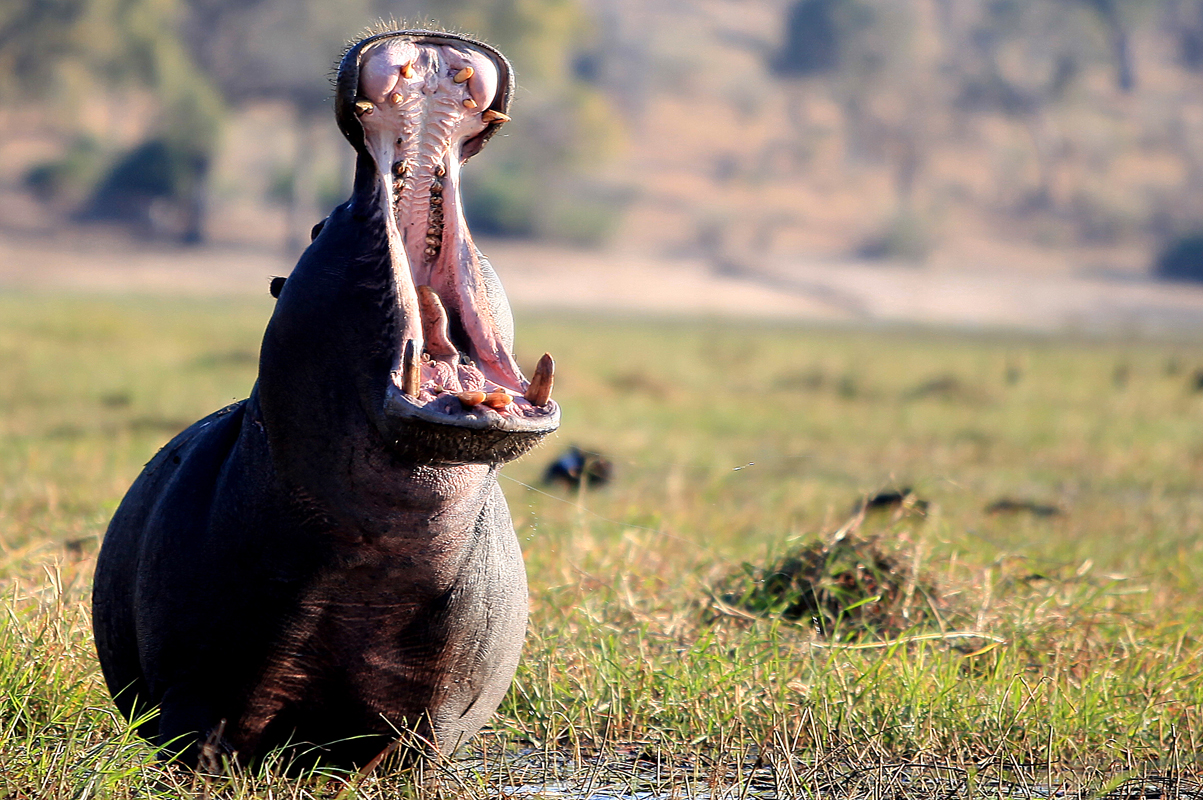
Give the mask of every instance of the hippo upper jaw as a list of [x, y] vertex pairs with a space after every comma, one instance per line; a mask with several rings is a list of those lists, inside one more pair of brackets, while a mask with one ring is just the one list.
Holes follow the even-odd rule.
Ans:
[[394, 362], [376, 423], [399, 454], [423, 461], [499, 463], [519, 456], [559, 426], [560, 409], [550, 397], [555, 363], [545, 354], [528, 381], [513, 356], [513, 321], [501, 282], [473, 241], [465, 221], [460, 190], [460, 168], [505, 121], [513, 83], [509, 63], [496, 50], [454, 35], [424, 31], [398, 31], [371, 37], [352, 48], [341, 61], [337, 85], [336, 112], [341, 129], [358, 153], [354, 215], [382, 222], [379, 234], [386, 242], [399, 314], [396, 329], [388, 332]]

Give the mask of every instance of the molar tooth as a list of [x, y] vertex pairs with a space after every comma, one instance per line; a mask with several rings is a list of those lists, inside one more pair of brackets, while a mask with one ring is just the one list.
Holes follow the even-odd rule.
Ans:
[[466, 66], [458, 71], [453, 78], [454, 82], [457, 84], [462, 84], [469, 80], [474, 74], [474, 69], [470, 66]]
[[415, 354], [415, 341], [411, 339], [406, 342], [403, 359], [402, 370], [402, 390], [406, 395], [414, 398], [418, 396], [420, 385], [420, 366]]
[[408, 62], [400, 66], [400, 71], [403, 78], [410, 79], [414, 77], [414, 71], [412, 62]]
[[480, 404], [486, 399], [486, 393], [479, 391], [468, 391], [455, 394], [457, 398], [464, 407], [468, 409]]
[[543, 406], [547, 404], [550, 398], [554, 381], [554, 359], [546, 352], [540, 359], [537, 365], [533, 376], [524, 394], [528, 402], [535, 406]]
[[392, 165], [392, 171], [395, 176], [402, 177], [405, 175], [405, 161], [399, 160]]
[[507, 393], [500, 391], [496, 391], [488, 394], [482, 402], [487, 406], [496, 410], [503, 408], [509, 405], [513, 402], [513, 397]]
[[397, 105], [401, 103], [403, 98], [399, 92], [392, 92], [389, 96], [389, 100], [393, 105]]
[[469, 97], [463, 101], [463, 107], [470, 109], [474, 109], [478, 107], [478, 105], [475, 100]]
[[507, 115], [499, 111], [489, 109], [482, 113], [482, 120], [487, 123], [495, 122], [505, 122], [510, 121], [511, 118]]
[[355, 112], [357, 116], [362, 116], [370, 114], [374, 111], [375, 107], [371, 101], [367, 100], [357, 100], [355, 103]]

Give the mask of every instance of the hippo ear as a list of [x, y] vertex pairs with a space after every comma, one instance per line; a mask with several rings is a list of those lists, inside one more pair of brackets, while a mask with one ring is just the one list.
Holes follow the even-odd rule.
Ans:
[[463, 143], [461, 152], [462, 162], [477, 154], [508, 118], [508, 112], [515, 85], [512, 66], [506, 57], [494, 47], [461, 35], [446, 32], [416, 29], [384, 32], [370, 36], [351, 46], [340, 61], [335, 86], [335, 112], [338, 125], [343, 134], [357, 151], [363, 152], [365, 147], [363, 127], [355, 113], [355, 103], [359, 85], [360, 67], [366, 51], [383, 40], [399, 37], [407, 37], [422, 41], [466, 44], [488, 56], [497, 67], [499, 76], [497, 93], [491, 104], [482, 114], [491, 117], [484, 131]]

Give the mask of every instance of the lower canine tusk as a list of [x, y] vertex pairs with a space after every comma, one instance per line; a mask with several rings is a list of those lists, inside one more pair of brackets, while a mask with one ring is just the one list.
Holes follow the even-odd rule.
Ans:
[[550, 354], [546, 353], [540, 358], [531, 381], [524, 395], [526, 400], [535, 406], [545, 406], [550, 399], [554, 381], [554, 361]]
[[406, 342], [403, 359], [402, 370], [402, 390], [405, 395], [416, 398], [419, 392], [420, 382], [420, 366], [418, 362], [414, 340], [410, 339]]

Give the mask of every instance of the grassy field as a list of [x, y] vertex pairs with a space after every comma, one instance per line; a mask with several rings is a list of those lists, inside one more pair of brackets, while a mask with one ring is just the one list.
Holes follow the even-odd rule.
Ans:
[[[111, 708], [92, 650], [87, 600], [98, 541], [123, 492], [153, 452], [192, 420], [245, 395], [254, 381], [258, 339], [272, 303], [263, 299], [204, 300], [0, 294], [0, 797], [388, 797], [436, 792], [496, 797], [499, 785], [535, 792], [784, 797], [983, 797], [1198, 788], [1203, 740], [1203, 394], [1195, 387], [1203, 345], [1080, 341], [889, 330], [812, 329], [739, 323], [519, 317], [519, 357], [525, 365], [546, 348], [556, 356], [564, 427], [546, 446], [505, 470], [503, 481], [530, 573], [532, 620], [519, 675], [492, 728], [464, 760], [400, 776], [282, 778], [262, 773], [201, 780], [157, 763]], [[541, 485], [544, 466], [571, 443], [607, 454], [616, 467], [611, 486], [586, 490]], [[886, 489], [905, 490], [902, 504], [853, 513], [865, 499]]]

